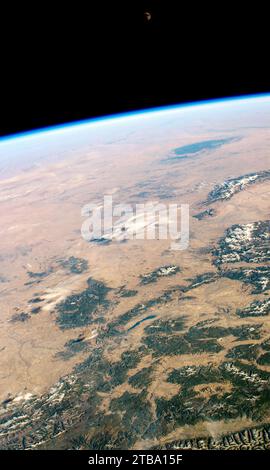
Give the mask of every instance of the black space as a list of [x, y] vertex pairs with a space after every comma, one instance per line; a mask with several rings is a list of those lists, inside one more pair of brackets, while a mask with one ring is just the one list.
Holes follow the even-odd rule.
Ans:
[[[119, 2], [101, 1], [93, 2], [57, 5], [48, 1], [28, 6], [20, 2], [19, 6], [12, 2], [0, 11], [1, 57], [0, 92], [1, 96], [0, 121], [0, 134], [2, 135], [80, 119], [162, 105], [244, 94], [251, 94], [270, 91], [270, 81], [268, 69], [268, 13], [261, 8], [245, 6], [239, 11], [227, 2], [216, 2], [215, 7], [201, 3], [164, 0]], [[149, 11], [153, 17], [149, 23], [145, 18], [144, 11]]]

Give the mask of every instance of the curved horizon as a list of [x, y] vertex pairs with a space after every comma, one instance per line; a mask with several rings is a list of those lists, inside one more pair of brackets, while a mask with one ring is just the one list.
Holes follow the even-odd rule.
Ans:
[[100, 123], [108, 121], [124, 119], [129, 117], [142, 116], [146, 114], [150, 114], [161, 113], [167, 110], [167, 111], [194, 107], [202, 107], [208, 105], [234, 101], [243, 101], [251, 99], [270, 98], [270, 91], [266, 93], [265, 92], [253, 94], [239, 95], [233, 95], [233, 96], [186, 102], [140, 109], [131, 111], [115, 113], [96, 117], [88, 118], [42, 127], [0, 136], [0, 143], [26, 137], [30, 137], [39, 134], [51, 133], [74, 128], [81, 126], [85, 126], [96, 123]]

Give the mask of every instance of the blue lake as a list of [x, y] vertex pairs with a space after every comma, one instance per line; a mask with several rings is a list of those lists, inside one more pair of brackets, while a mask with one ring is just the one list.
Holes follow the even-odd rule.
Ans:
[[152, 319], [156, 317], [156, 315], [151, 315], [149, 316], [148, 316], [137, 322], [129, 328], [128, 327], [128, 331], [129, 331], [135, 328], [141, 324], [142, 322]]

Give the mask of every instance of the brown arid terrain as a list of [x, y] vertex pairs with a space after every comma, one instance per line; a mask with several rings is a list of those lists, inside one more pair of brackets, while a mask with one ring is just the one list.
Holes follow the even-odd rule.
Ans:
[[[270, 96], [171, 109], [102, 121], [0, 141], [0, 294], [1, 315], [0, 350], [0, 448], [11, 449], [217, 448], [270, 448], [270, 280], [269, 205], [270, 183]], [[136, 204], [148, 202], [189, 205], [189, 246], [183, 250], [172, 250], [171, 239], [86, 240], [81, 236], [82, 207], [90, 202], [101, 207], [104, 195], [111, 195], [115, 204]], [[129, 219], [122, 231], [129, 231]]]

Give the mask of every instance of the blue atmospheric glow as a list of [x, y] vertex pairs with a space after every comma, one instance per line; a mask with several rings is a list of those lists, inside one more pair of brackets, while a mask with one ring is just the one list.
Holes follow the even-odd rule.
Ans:
[[95, 118], [86, 119], [50, 126], [27, 131], [0, 137], [0, 142], [9, 141], [19, 138], [30, 137], [40, 134], [63, 131], [67, 129], [74, 129], [78, 127], [96, 123], [109, 122], [115, 120], [122, 120], [129, 117], [139, 117], [148, 114], [154, 114], [172, 110], [187, 108], [202, 107], [207, 105], [249, 100], [256, 99], [270, 98], [270, 92], [268, 93], [262, 93], [221, 98], [191, 102], [143, 109], [128, 112], [102, 116]]

